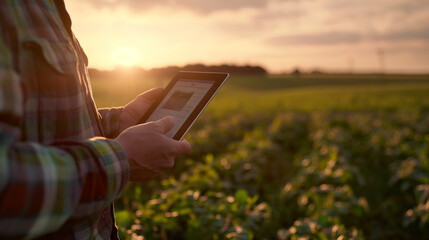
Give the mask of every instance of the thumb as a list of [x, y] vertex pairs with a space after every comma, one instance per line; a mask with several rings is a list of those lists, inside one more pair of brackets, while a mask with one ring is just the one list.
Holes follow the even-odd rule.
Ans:
[[165, 134], [168, 132], [174, 127], [175, 123], [175, 122], [174, 118], [170, 116], [165, 116], [167, 117], [163, 117], [163, 118], [153, 122], [153, 123], [156, 127], [158, 132], [163, 133], [161, 134]]
[[185, 154], [190, 152], [191, 148], [191, 146], [187, 140], [182, 140], [177, 142], [176, 143], [176, 153], [179, 154]]
[[154, 88], [147, 91], [143, 93], [138, 96], [138, 99], [142, 101], [147, 101], [152, 102], [159, 98], [162, 93], [164, 89], [161, 87], [157, 87], [159, 88]]

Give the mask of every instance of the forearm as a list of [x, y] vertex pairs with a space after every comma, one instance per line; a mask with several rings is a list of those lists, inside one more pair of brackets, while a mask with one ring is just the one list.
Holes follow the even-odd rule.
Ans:
[[0, 168], [2, 172], [0, 183], [0, 224], [1, 234], [10, 237], [34, 237], [54, 231], [60, 227], [66, 220], [84, 218], [99, 212], [119, 197], [128, 182], [129, 174], [128, 162], [120, 145], [113, 140], [97, 138], [79, 142], [58, 143], [53, 146], [43, 146], [37, 143], [27, 142], [13, 142], [1, 131], [1, 139], [8, 139], [8, 144], [0, 145]]

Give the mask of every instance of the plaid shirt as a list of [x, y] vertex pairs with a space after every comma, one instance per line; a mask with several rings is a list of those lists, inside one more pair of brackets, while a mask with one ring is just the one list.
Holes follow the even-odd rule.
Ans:
[[87, 59], [81, 47], [71, 31], [71, 22], [62, 1], [50, 0], [0, 0], [0, 239], [10, 238], [95, 239], [108, 239], [116, 235], [112, 202], [120, 196], [128, 181], [129, 175], [129, 167], [124, 151], [117, 142], [106, 137], [114, 138], [121, 108], [97, 110], [93, 100], [87, 70]]

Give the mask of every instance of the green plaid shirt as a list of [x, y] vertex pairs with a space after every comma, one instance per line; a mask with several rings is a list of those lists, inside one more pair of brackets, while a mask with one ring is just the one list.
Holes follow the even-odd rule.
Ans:
[[116, 136], [120, 108], [97, 110], [93, 100], [87, 70], [87, 59], [81, 47], [71, 31], [71, 23], [62, 1], [50, 0], [0, 0], [0, 239], [9, 238], [98, 239], [108, 239], [116, 235], [112, 202], [120, 196], [128, 181], [129, 175], [129, 167], [123, 148], [115, 141], [107, 138]]

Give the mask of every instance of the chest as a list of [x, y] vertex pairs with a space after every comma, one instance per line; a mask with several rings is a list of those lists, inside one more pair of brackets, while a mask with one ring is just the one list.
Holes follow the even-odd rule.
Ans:
[[16, 49], [15, 56], [19, 75], [24, 94], [24, 113], [21, 125], [24, 140], [36, 141], [48, 144], [57, 141], [80, 140], [102, 135], [97, 111], [93, 99], [87, 69], [87, 63], [85, 54], [76, 38], [68, 33], [63, 24], [55, 12], [43, 5], [37, 4], [36, 0], [34, 6], [21, 9], [20, 15], [11, 15], [14, 23], [20, 23], [15, 27], [16, 41]]

